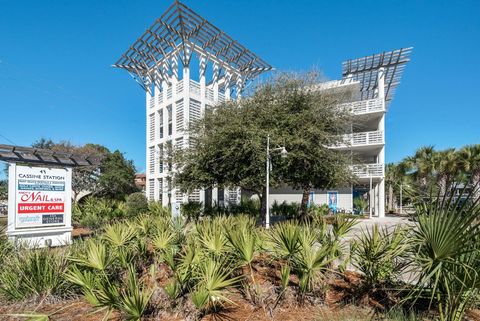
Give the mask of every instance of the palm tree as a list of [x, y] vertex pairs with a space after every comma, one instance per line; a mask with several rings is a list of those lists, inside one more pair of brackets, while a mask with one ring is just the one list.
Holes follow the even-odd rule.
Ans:
[[468, 180], [475, 188], [474, 195], [474, 199], [479, 199], [480, 195], [480, 143], [475, 145], [469, 145], [462, 148], [459, 152], [459, 163], [461, 170], [465, 173], [468, 178]]
[[425, 146], [418, 149], [415, 153], [413, 157], [409, 158], [408, 162], [412, 163], [414, 170], [414, 175], [422, 189], [425, 190], [427, 186], [429, 180], [433, 175], [435, 173], [436, 157], [435, 158], [436, 152], [433, 146]]
[[394, 188], [398, 185], [399, 181], [398, 172], [398, 168], [397, 170], [398, 165], [393, 163], [390, 163], [386, 165], [385, 170], [386, 170], [385, 175], [385, 181], [388, 187], [387, 209], [389, 213], [393, 210], [394, 204]]
[[435, 173], [437, 177], [437, 181], [439, 186], [441, 195], [445, 195], [449, 186], [454, 183], [454, 179], [458, 176], [459, 166], [459, 155], [454, 148], [450, 148], [439, 152], [436, 152], [434, 156], [435, 166]]
[[412, 177], [408, 174], [413, 170], [412, 164], [409, 160], [408, 157], [407, 159], [400, 162], [396, 167], [396, 175], [398, 179], [399, 186], [400, 192], [399, 190], [400, 198], [400, 214], [403, 214], [403, 189], [406, 182], [407, 184], [408, 178]]

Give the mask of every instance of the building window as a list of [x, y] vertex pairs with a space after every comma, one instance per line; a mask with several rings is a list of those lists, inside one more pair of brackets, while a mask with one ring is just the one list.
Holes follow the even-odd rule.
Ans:
[[155, 190], [155, 183], [154, 179], [150, 179], [149, 182], [149, 200], [152, 201], [154, 200]]
[[150, 174], [154, 174], [155, 160], [155, 151], [154, 147], [150, 147], [149, 150], [149, 170]]
[[200, 119], [201, 115], [201, 104], [199, 101], [192, 99], [190, 100], [189, 113], [189, 121], [192, 122], [196, 121], [196, 120]]
[[159, 147], [159, 173], [163, 173], [163, 144], [160, 144]]
[[150, 141], [153, 141], [155, 138], [155, 114], [151, 114], [150, 116], [149, 114], [149, 137]]
[[163, 131], [164, 127], [163, 122], [164, 121], [163, 116], [163, 110], [160, 110], [159, 113], [159, 136], [161, 140], [164, 136], [164, 129]]
[[172, 123], [173, 119], [172, 112], [172, 105], [168, 105], [170, 106], [167, 106], [168, 124], [168, 136], [171, 136], [173, 131]]
[[182, 131], [184, 128], [184, 104], [183, 99], [176, 102], [176, 128], [177, 132]]

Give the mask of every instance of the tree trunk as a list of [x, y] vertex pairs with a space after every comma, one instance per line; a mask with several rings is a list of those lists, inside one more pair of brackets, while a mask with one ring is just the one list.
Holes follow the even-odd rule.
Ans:
[[307, 207], [310, 194], [310, 188], [304, 188], [301, 201], [299, 217], [301, 218], [305, 218], [307, 215]]
[[267, 187], [263, 188], [263, 192], [261, 194], [259, 193], [257, 194], [259, 198], [261, 206], [260, 209], [260, 214], [262, 225], [265, 225], [266, 213], [266, 188]]
[[473, 174], [473, 183], [474, 189], [472, 193], [473, 193], [473, 200], [474, 202], [480, 199], [480, 172], [477, 172]]
[[393, 188], [392, 184], [389, 184], [389, 188], [388, 205], [388, 212], [391, 212], [393, 209]]

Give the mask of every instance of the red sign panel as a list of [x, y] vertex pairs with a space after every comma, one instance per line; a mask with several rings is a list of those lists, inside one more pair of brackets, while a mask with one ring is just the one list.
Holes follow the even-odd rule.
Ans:
[[63, 213], [64, 211], [64, 203], [19, 203], [18, 206], [18, 214], [23, 214], [44, 213]]

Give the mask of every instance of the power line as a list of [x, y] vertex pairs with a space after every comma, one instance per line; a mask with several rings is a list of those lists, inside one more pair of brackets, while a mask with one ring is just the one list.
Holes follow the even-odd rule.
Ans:
[[0, 133], [0, 137], [4, 138], [5, 140], [14, 145], [15, 145], [17, 144], [5, 136], [1, 134]]

